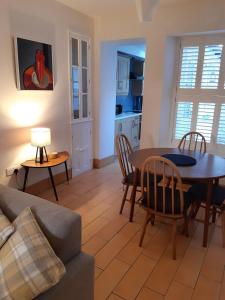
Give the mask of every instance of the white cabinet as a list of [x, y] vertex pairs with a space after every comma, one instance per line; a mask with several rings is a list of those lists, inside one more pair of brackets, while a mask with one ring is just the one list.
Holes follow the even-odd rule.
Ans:
[[86, 171], [92, 168], [92, 160], [93, 162], [92, 153], [92, 121], [86, 121], [88, 122], [73, 123], [72, 126], [72, 135], [73, 133], [72, 140], [73, 157], [72, 162], [72, 169], [73, 175], [77, 175]]
[[70, 33], [69, 46], [70, 44], [70, 67], [71, 81], [72, 115], [72, 164], [72, 170], [73, 176], [81, 173], [92, 168], [92, 126], [90, 98], [90, 40], [86, 37]]
[[131, 131], [131, 143], [133, 148], [139, 147], [139, 139], [140, 123], [140, 117], [134, 117], [136, 118], [132, 118]]
[[139, 141], [140, 129], [140, 124], [141, 124], [140, 120], [141, 116], [135, 116], [137, 117], [132, 117], [121, 119], [116, 120], [115, 123], [115, 136], [118, 134], [125, 134], [130, 142], [131, 145], [133, 149], [137, 148], [139, 147], [140, 139]]
[[129, 84], [130, 66], [130, 58], [118, 55], [117, 60], [117, 95], [128, 95], [129, 93]]

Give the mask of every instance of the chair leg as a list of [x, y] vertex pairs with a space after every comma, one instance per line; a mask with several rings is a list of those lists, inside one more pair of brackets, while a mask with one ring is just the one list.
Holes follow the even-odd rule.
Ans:
[[120, 210], [120, 214], [122, 214], [122, 213], [126, 199], [129, 187], [128, 183], [125, 188], [124, 194], [123, 197], [121, 206]]
[[185, 213], [184, 218], [184, 233], [188, 238], [189, 234], [189, 227], [188, 229], [189, 221], [189, 215], [188, 217], [187, 213]]
[[151, 214], [151, 225], [153, 226], [155, 222], [155, 215], [153, 214]]
[[213, 207], [212, 210], [212, 223], [215, 223], [216, 221], [216, 214], [217, 212], [215, 207]]
[[196, 216], [198, 212], [201, 205], [201, 201], [194, 201], [196, 202], [191, 205], [193, 205], [193, 209], [191, 213], [191, 218], [194, 219], [195, 219]]
[[172, 226], [172, 256], [175, 261], [176, 259], [176, 241], [177, 225], [176, 220], [174, 220]]
[[146, 217], [143, 227], [140, 240], [139, 245], [139, 247], [142, 247], [144, 237], [146, 230], [148, 224], [151, 219], [151, 214], [150, 216], [148, 211], [146, 211]]
[[225, 249], [225, 210], [223, 210], [221, 215], [222, 227], [222, 236], [223, 246]]

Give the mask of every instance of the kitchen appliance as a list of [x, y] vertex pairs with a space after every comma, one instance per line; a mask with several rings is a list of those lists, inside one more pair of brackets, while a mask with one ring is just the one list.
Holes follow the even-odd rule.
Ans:
[[121, 114], [123, 110], [123, 106], [121, 104], [117, 104], [116, 107], [116, 115]]

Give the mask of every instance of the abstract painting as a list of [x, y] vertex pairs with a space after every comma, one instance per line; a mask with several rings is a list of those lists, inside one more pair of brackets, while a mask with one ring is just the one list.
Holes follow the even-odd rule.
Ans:
[[44, 43], [38, 42], [16, 37], [15, 40], [16, 67], [17, 77], [17, 83], [18, 89], [23, 90], [53, 90], [53, 81], [52, 58], [52, 46]]

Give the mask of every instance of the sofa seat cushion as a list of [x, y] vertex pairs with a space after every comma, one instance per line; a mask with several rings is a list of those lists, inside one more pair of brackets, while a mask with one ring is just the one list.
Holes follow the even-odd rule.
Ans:
[[1, 209], [0, 210], [0, 249], [4, 243], [5, 243], [8, 238], [14, 231], [14, 227], [8, 219], [3, 213]]
[[2, 300], [11, 299], [16, 300], [24, 299], [22, 300], [32, 299], [48, 289], [58, 283], [65, 273], [65, 268], [63, 264], [55, 254], [48, 241], [42, 232], [33, 215], [30, 208], [26, 208], [14, 221], [15, 231], [10, 237], [0, 250], [0, 289], [1, 293], [0, 298]]

